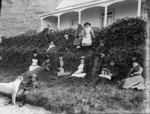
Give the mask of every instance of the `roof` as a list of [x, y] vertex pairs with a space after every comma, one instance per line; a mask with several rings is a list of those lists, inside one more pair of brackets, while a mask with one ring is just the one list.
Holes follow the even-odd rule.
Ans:
[[64, 0], [57, 6], [56, 10], [57, 8], [57, 10], [70, 7], [79, 5], [92, 2], [99, 1], [104, 1], [102, 0]]

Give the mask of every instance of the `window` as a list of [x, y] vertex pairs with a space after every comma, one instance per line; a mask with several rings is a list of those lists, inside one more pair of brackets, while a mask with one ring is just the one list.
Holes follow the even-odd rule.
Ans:
[[71, 22], [70, 27], [73, 28], [77, 28], [78, 22], [78, 16], [75, 16], [71, 17]]
[[[110, 11], [108, 12], [107, 13], [107, 25], [109, 25], [113, 23], [114, 21], [114, 11]], [[102, 27], [104, 27], [104, 19], [105, 13], [103, 13], [105, 12], [101, 13], [102, 21], [101, 20], [102, 24], [101, 22]]]

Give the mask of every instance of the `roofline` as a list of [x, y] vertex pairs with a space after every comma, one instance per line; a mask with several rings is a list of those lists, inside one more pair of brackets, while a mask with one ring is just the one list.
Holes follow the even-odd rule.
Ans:
[[[90, 3], [82, 4], [77, 6], [72, 6], [68, 8], [64, 8], [64, 9], [56, 10], [57, 11], [51, 12], [51, 13], [45, 13], [45, 14], [40, 15], [40, 17], [44, 17], [48, 15], [51, 15], [56, 13], [60, 13], [61, 12], [69, 10], [76, 9], [76, 8], [84, 7], [89, 5], [93, 5], [98, 3], [104, 3], [104, 2], [112, 1], [112, 0], [105, 0], [105, 1], [96, 1], [96, 2], [90, 2]], [[113, 1], [116, 1], [116, 0], [113, 0]], [[117, 0], [118, 1], [118, 0]], [[124, 1], [124, 0], [123, 1]]]

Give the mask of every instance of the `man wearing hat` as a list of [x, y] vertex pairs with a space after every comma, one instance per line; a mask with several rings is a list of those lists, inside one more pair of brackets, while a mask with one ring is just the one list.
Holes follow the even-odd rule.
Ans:
[[28, 80], [24, 81], [21, 82], [17, 95], [17, 99], [20, 99], [21, 101], [20, 106], [23, 106], [25, 104], [27, 95], [36, 88], [38, 88], [39, 85], [37, 81], [37, 75], [36, 74], [32, 74], [29, 78]]
[[[91, 47], [92, 45], [92, 37], [95, 38], [94, 32], [93, 31], [90, 26], [92, 25], [88, 22], [87, 21], [84, 25], [85, 27], [83, 31], [83, 35], [82, 46], [85, 47]], [[87, 50], [87, 49], [86, 48], [86, 50]]]
[[104, 59], [106, 55], [106, 53], [108, 50], [107, 45], [106, 47], [106, 42], [104, 40], [100, 40], [100, 43], [97, 49], [96, 50], [95, 55], [94, 66], [92, 71], [91, 76], [96, 76], [98, 72], [98, 71], [101, 67], [101, 66], [103, 63]]

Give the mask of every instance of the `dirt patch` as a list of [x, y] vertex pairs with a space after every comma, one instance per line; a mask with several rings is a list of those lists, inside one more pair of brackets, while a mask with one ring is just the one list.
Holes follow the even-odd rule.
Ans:
[[51, 112], [47, 111], [43, 108], [34, 106], [28, 104], [24, 105], [26, 106], [20, 107], [17, 105], [10, 105], [12, 104], [8, 105], [9, 99], [5, 97], [0, 97], [0, 114], [53, 114]]

